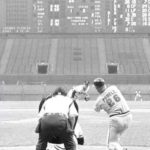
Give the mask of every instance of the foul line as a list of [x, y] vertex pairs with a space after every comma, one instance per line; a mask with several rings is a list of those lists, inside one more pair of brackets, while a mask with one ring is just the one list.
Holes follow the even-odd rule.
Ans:
[[[37, 109], [27, 108], [28, 109], [22, 108], [8, 108], [4, 109], [0, 109], [0, 112], [13, 112], [17, 111], [15, 112], [22, 111], [37, 111], [38, 113], [38, 110]], [[131, 109], [131, 112], [135, 112], [148, 113], [150, 112], [150, 109]], [[94, 112], [94, 110], [92, 109], [85, 108], [81, 108], [80, 111], [87, 112]]]

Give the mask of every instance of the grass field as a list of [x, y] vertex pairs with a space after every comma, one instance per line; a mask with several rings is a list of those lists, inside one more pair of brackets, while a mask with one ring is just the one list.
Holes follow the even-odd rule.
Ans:
[[[37, 110], [39, 102], [37, 101], [26, 101], [22, 102], [16, 101], [0, 101], [0, 147], [23, 146], [31, 146], [36, 145], [38, 135], [33, 132], [37, 123]], [[93, 111], [93, 107], [94, 101], [85, 102], [80, 100], [79, 104], [80, 110], [80, 114], [79, 121], [82, 127], [84, 133], [85, 139], [85, 146], [106, 146], [106, 139], [108, 124], [108, 119], [107, 115], [103, 112], [97, 113]], [[143, 146], [146, 147], [150, 147], [150, 102], [146, 101], [147, 102], [139, 102], [127, 101], [130, 107], [133, 115], [133, 120], [132, 124], [125, 134], [124, 134], [122, 138], [121, 143], [126, 146], [135, 146], [139, 147]]]

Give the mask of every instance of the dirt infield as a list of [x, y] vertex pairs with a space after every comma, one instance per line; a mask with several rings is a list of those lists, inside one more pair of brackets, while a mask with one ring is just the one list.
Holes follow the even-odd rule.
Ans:
[[[35, 146], [19, 146], [17, 147], [0, 147], [0, 150], [35, 150]], [[102, 146], [79, 146], [78, 150], [106, 150], [106, 147]], [[150, 150], [150, 147], [125, 147], [129, 149], [127, 150]], [[50, 150], [54, 150], [52, 149], [47, 149]]]

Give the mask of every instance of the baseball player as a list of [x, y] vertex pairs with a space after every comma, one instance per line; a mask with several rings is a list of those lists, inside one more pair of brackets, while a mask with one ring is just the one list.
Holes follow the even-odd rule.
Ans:
[[[83, 95], [85, 100], [85, 101], [89, 100], [89, 95], [87, 93], [89, 89], [89, 81], [85, 81], [84, 84], [75, 86], [69, 90], [68, 94], [66, 95], [69, 97], [73, 99], [75, 107], [78, 113], [79, 113], [79, 106], [78, 108], [77, 100], [80, 99], [81, 95]], [[79, 123], [78, 122], [78, 117], [77, 115], [74, 128], [75, 132], [75, 136], [77, 140], [77, 142], [79, 145], [83, 145], [84, 143], [84, 138], [82, 129]], [[65, 149], [63, 145], [64, 144], [57, 143], [59, 144], [55, 144], [53, 148], [55, 150], [63, 150]]]
[[[77, 102], [77, 100], [79, 100], [81, 96], [84, 96], [84, 100], [87, 101], [91, 98], [90, 97], [88, 94], [88, 90], [89, 92], [90, 84], [89, 86], [90, 82], [88, 81], [83, 81], [85, 82], [81, 85], [74, 86], [72, 89], [70, 89], [67, 95], [69, 97], [73, 99], [74, 100], [74, 104], [76, 108], [78, 113], [79, 113], [79, 108]], [[75, 128], [75, 132], [78, 142], [78, 144], [83, 145], [84, 143], [84, 138], [82, 129], [79, 123], [78, 122], [78, 115], [76, 118]]]
[[40, 123], [39, 137], [38, 142], [36, 146], [36, 150], [46, 150], [47, 144], [49, 142], [53, 142], [54, 138], [59, 139], [64, 145], [66, 150], [76, 150], [76, 142], [74, 138], [74, 128], [75, 118], [78, 114], [78, 113], [73, 103], [73, 100], [67, 96], [66, 97], [66, 92], [61, 88], [57, 88], [50, 98], [45, 101], [39, 113]]
[[[74, 129], [75, 137], [77, 138], [77, 142], [79, 145], [83, 145], [84, 143], [84, 139], [83, 132], [81, 128], [81, 127], [77, 121], [78, 120], [74, 121], [77, 122], [73, 125], [75, 126]], [[52, 95], [49, 96], [44, 98], [40, 101], [38, 112], [40, 112], [41, 109], [45, 101], [52, 97]], [[54, 138], [52, 143], [59, 144], [61, 144], [62, 143], [59, 138]], [[36, 133], [40, 133], [40, 122], [39, 122], [36, 127], [35, 132]], [[76, 109], [78, 106], [78, 105], [74, 100], [75, 106]]]
[[87, 101], [91, 98], [89, 97], [88, 92], [90, 87], [89, 84], [90, 82], [89, 81], [85, 81], [82, 85], [78, 85], [71, 88], [68, 93], [67, 95], [71, 98], [76, 99], [74, 100], [79, 99], [80, 99], [81, 96], [84, 96], [84, 100]]
[[135, 94], [136, 94], [134, 100], [134, 101], [138, 101], [138, 100], [142, 102], [143, 100], [141, 95], [141, 91], [136, 91]]
[[129, 125], [132, 120], [132, 116], [130, 112], [130, 110], [124, 97], [120, 91], [117, 87], [112, 85], [112, 86], [107, 87], [105, 83], [104, 79], [100, 78], [96, 78], [94, 81], [94, 85], [99, 94], [100, 94], [97, 99], [95, 103], [94, 108], [96, 112], [101, 112], [99, 111], [103, 110], [108, 114], [110, 119], [109, 121], [108, 140], [108, 150], [125, 150], [127, 149], [123, 149], [119, 142], [121, 135], [126, 131], [129, 126]]
[[[80, 123], [77, 123], [74, 130], [75, 135], [74, 139], [75, 138], [74, 140], [76, 141], [76, 144], [83, 145], [84, 143], [83, 131], [82, 130], [79, 124]], [[61, 141], [54, 141], [53, 143], [55, 144], [51, 145], [50, 144], [50, 148], [53, 150], [66, 150], [64, 146], [64, 143], [63, 145]]]
[[[87, 100], [85, 101], [89, 100], [89, 95], [87, 93], [89, 89], [89, 82], [87, 81], [85, 81], [83, 85], [79, 85], [74, 87], [70, 89], [67, 95], [68, 97], [72, 98], [76, 109], [79, 114], [79, 109], [78, 105], [77, 100], [80, 99], [80, 96], [83, 95], [85, 100]], [[77, 140], [77, 144], [82, 145], [84, 144], [84, 138], [82, 129], [78, 121], [78, 116], [76, 116], [75, 124], [74, 129], [75, 137]], [[65, 150], [64, 145], [59, 142], [56, 141], [52, 148], [50, 149], [57, 150]]]

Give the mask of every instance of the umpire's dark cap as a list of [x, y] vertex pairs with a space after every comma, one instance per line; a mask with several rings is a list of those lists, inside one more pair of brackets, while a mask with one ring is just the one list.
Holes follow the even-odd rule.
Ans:
[[59, 87], [57, 88], [56, 88], [52, 95], [54, 96], [58, 95], [62, 95], [66, 96], [67, 94], [67, 93], [64, 88], [60, 87]]

